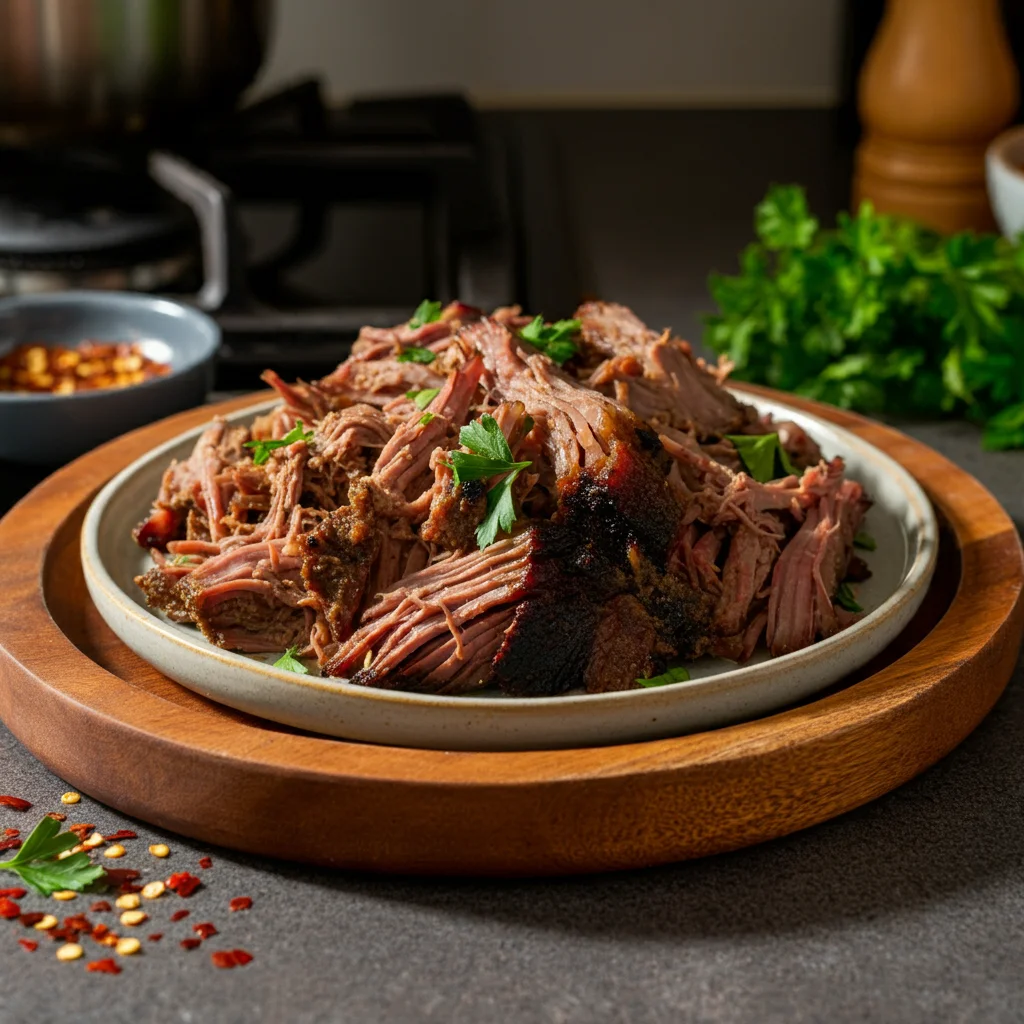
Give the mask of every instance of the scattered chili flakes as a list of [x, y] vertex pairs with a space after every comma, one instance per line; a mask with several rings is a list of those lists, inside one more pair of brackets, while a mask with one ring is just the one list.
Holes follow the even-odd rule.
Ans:
[[94, 913], [104, 912], [108, 912], [112, 910], [111, 904], [105, 900], [100, 900], [93, 903], [90, 908], [90, 911]]
[[198, 862], [200, 868], [205, 870], [212, 868], [213, 864], [212, 860], [209, 856], [205, 856], [200, 858]]
[[214, 965], [219, 968], [232, 968], [238, 966], [244, 966], [253, 960], [253, 956], [244, 950], [238, 949], [233, 950], [217, 951], [211, 954], [211, 959]]
[[4, 828], [4, 835], [11, 838], [16, 837], [20, 835], [20, 830], [13, 828]]
[[73, 833], [78, 836], [80, 843], [90, 833], [95, 830], [95, 825], [91, 823], [79, 823], [68, 826], [68, 831]]
[[40, 912], [22, 913], [19, 918], [20, 923], [25, 927], [33, 927], [39, 922], [43, 920], [46, 915]]
[[91, 937], [98, 942], [103, 939], [106, 935], [110, 933], [110, 927], [102, 923], [98, 923], [92, 928]]
[[141, 876], [138, 870], [127, 868], [106, 868], [105, 873], [107, 885], [114, 887], [133, 882]]
[[118, 893], [123, 894], [138, 893], [142, 891], [143, 886], [132, 882], [124, 882], [119, 886]]
[[177, 872], [172, 874], [166, 883], [167, 887], [173, 890], [181, 897], [187, 897], [192, 895], [202, 884], [201, 880], [187, 872]]
[[36, 941], [23, 938], [18, 939], [18, 944], [24, 949], [29, 952], [35, 952], [38, 948], [38, 942]]
[[90, 962], [86, 964], [86, 971], [97, 973], [117, 974], [121, 973], [122, 969], [111, 957], [99, 960]]
[[22, 840], [19, 838], [9, 838], [4, 840], [0, 841], [0, 852], [19, 848], [22, 844]]
[[170, 920], [173, 922], [177, 922], [189, 916], [191, 911], [188, 909], [181, 909], [176, 911], [171, 915]]
[[0, 805], [14, 810], [23, 812], [28, 810], [33, 806], [31, 802], [11, 795], [0, 795]]
[[251, 909], [253, 902], [252, 898], [245, 896], [241, 896], [230, 899], [229, 910], [233, 912]]
[[163, 933], [153, 933], [147, 937], [148, 941], [153, 942], [159, 942], [163, 937]]
[[0, 889], [0, 898], [19, 899], [23, 898], [27, 893], [27, 889], [20, 887], [13, 887]]
[[11, 920], [21, 917], [21, 910], [17, 903], [10, 899], [5, 897], [0, 899], [0, 918]]
[[104, 838], [106, 842], [114, 842], [126, 839], [133, 839], [138, 837], [136, 831], [122, 829], [110, 834], [105, 834]]
[[93, 926], [83, 913], [66, 916], [63, 923], [64, 928], [75, 930], [81, 932], [92, 932]]
[[216, 928], [211, 922], [196, 923], [191, 929], [203, 939], [206, 939], [219, 933]]
[[61, 812], [50, 811], [52, 812], [46, 812], [46, 816], [55, 820], [59, 822], [63, 822], [67, 819], [67, 815]]
[[194, 950], [200, 946], [202, 940], [197, 938], [187, 938], [180, 941], [180, 945], [183, 949], [190, 950]]

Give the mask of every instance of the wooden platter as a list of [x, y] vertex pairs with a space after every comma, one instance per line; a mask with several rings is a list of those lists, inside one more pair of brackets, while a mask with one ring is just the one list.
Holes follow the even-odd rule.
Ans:
[[668, 740], [575, 750], [504, 753], [444, 752], [350, 743], [296, 732], [213, 704], [168, 680], [124, 647], [101, 621], [86, 593], [78, 556], [79, 527], [92, 496], [114, 473], [160, 442], [210, 418], [254, 402], [251, 396], [181, 414], [114, 440], [45, 480], [0, 522], [0, 716], [26, 747], [73, 786], [127, 814], [213, 844], [284, 858], [373, 871], [463, 875], [551, 875], [641, 867], [721, 852], [791, 833], [852, 809], [900, 785], [942, 757], [975, 728], [1003, 690], [1014, 668], [1024, 628], [1024, 557], [1013, 522], [981, 484], [937, 453], [896, 431], [848, 413], [786, 396], [787, 402], [837, 423], [874, 444], [906, 466], [926, 489], [944, 525], [939, 568], [923, 608], [902, 636], [868, 667], [820, 699], [750, 723]]

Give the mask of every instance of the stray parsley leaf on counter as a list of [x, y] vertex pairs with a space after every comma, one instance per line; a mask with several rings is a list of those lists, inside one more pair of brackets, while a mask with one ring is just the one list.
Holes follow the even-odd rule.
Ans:
[[427, 407], [440, 392], [440, 388], [428, 388], [420, 390], [411, 390], [405, 393], [405, 397], [413, 401], [417, 408], [422, 411]]
[[507, 474], [487, 492], [487, 513], [476, 531], [478, 545], [482, 549], [493, 543], [499, 531], [508, 532], [514, 527], [516, 517], [511, 488], [520, 471], [530, 465], [530, 461], [515, 461], [501, 428], [491, 415], [485, 414], [460, 430], [460, 443], [471, 452], [451, 451], [449, 457], [455, 483], [485, 479], [502, 474]]
[[877, 543], [873, 536], [864, 531], [860, 531], [855, 536], [853, 542], [854, 546], [861, 549], [869, 551], [875, 551], [877, 547]]
[[253, 464], [262, 465], [268, 461], [271, 451], [288, 446], [299, 441], [307, 442], [313, 438], [314, 430], [303, 431], [303, 422], [300, 418], [293, 429], [281, 439], [275, 440], [258, 440], [246, 442], [243, 447], [253, 449]]
[[60, 890], [80, 891], [90, 884], [102, 878], [105, 872], [102, 866], [93, 863], [87, 853], [79, 852], [58, 861], [57, 856], [80, 843], [78, 834], [69, 831], [60, 834], [60, 823], [48, 816], [43, 818], [24, 842], [13, 858], [0, 862], [0, 870], [14, 872], [28, 885], [38, 893], [45, 896]]
[[669, 669], [663, 674], [649, 678], [643, 678], [635, 680], [643, 687], [658, 687], [684, 681], [688, 681], [690, 677], [688, 670], [682, 667], [674, 667]]
[[835, 599], [835, 603], [846, 610], [852, 612], [859, 612], [863, 611], [862, 605], [861, 607], [855, 597], [849, 583], [844, 581], [838, 587]]
[[273, 663], [273, 667], [302, 674], [308, 674], [308, 669], [303, 662], [297, 658], [299, 648], [295, 646], [289, 648]]
[[408, 326], [412, 329], [417, 329], [429, 323], [435, 322], [440, 319], [442, 311], [442, 303], [438, 301], [423, 300], [416, 309], [412, 317], [408, 322]]
[[[762, 483], [787, 475], [800, 475], [800, 471], [793, 465], [781, 443], [777, 432], [759, 435], [726, 435], [727, 440], [733, 443], [747, 471], [757, 482]], [[776, 465], [780, 466], [781, 472], [776, 472]]]
[[579, 319], [562, 320], [546, 325], [542, 316], [538, 316], [519, 331], [520, 336], [546, 355], [559, 365], [561, 365], [578, 353], [579, 349], [572, 337], [579, 333], [582, 325]]
[[396, 356], [396, 362], [411, 362], [421, 364], [431, 364], [436, 358], [436, 354], [429, 349], [416, 346], [409, 346]]
[[992, 235], [959, 234], [946, 237], [910, 221], [876, 212], [866, 201], [855, 214], [840, 213], [835, 228], [825, 230], [811, 214], [801, 187], [775, 185], [755, 210], [756, 241], [743, 250], [737, 276], [712, 275], [708, 286], [719, 311], [706, 318], [705, 343], [734, 363], [733, 376], [863, 412], [927, 416], [963, 415], [984, 425], [983, 445], [990, 449], [1024, 447], [1024, 245]]

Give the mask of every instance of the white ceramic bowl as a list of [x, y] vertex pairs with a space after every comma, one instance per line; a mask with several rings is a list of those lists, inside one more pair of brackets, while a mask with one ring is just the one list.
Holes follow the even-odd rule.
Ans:
[[1006, 237], [1015, 238], [1024, 228], [1024, 126], [1018, 126], [1001, 133], [989, 146], [986, 152], [986, 174], [989, 197], [997, 223]]
[[[868, 614], [849, 629], [803, 650], [771, 660], [763, 650], [745, 665], [705, 657], [690, 667], [692, 680], [662, 687], [604, 694], [518, 699], [486, 694], [458, 697], [405, 693], [352, 685], [343, 680], [300, 675], [272, 667], [275, 656], [249, 656], [214, 648], [193, 626], [174, 623], [148, 610], [132, 578], [150, 566], [149, 556], [132, 542], [129, 530], [145, 516], [169, 459], [188, 455], [201, 427], [170, 441], [130, 465], [104, 487], [90, 507], [83, 526], [81, 550], [85, 578], [94, 603], [109, 626], [126, 645], [169, 677], [215, 701], [285, 724], [338, 737], [393, 745], [465, 750], [532, 749], [601, 745], [670, 736], [757, 717], [805, 698], [858, 669], [896, 638], [918, 609], [932, 576], [938, 545], [937, 523], [927, 498], [910, 475], [891, 458], [849, 432], [780, 403], [755, 399], [758, 410], [797, 422], [815, 437], [827, 455], [843, 455], [851, 477], [860, 480], [875, 502], [866, 525], [877, 541], [877, 550], [865, 556], [874, 575], [858, 588], [858, 599]], [[248, 422], [271, 402], [229, 416], [229, 422]]]

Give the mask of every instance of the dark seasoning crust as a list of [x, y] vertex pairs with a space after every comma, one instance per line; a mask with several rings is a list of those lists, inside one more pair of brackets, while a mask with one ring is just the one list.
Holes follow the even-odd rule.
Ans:
[[[430, 324], [364, 329], [349, 358], [320, 382], [287, 384], [270, 370], [265, 376], [283, 402], [247, 429], [215, 422], [200, 437], [190, 458], [169, 467], [149, 518], [134, 533], [156, 564], [137, 580], [151, 606], [180, 621], [194, 621], [212, 642], [229, 649], [265, 653], [293, 648], [317, 660], [322, 672], [365, 686], [461, 695], [491, 685], [520, 698], [635, 688], [675, 663], [708, 654], [743, 660], [763, 641], [774, 656], [800, 649], [847, 626], [856, 616], [842, 607], [841, 581], [865, 570], [851, 552], [868, 503], [859, 484], [845, 478], [841, 459], [826, 460], [800, 426], [763, 417], [722, 388], [728, 367], [707, 367], [682, 340], [648, 329], [628, 308], [589, 302], [576, 312], [575, 355], [561, 367], [519, 334], [532, 319], [515, 307], [484, 314], [453, 302]], [[517, 464], [527, 464], [509, 487], [516, 524], [481, 551], [476, 538], [505, 473], [482, 480], [456, 480], [449, 452], [468, 452], [459, 429], [490, 416]], [[775, 433], [797, 473], [759, 482], [750, 476], [731, 437]], [[251, 441], [282, 439], [301, 422], [313, 436], [272, 450], [262, 466], [253, 464]]]

